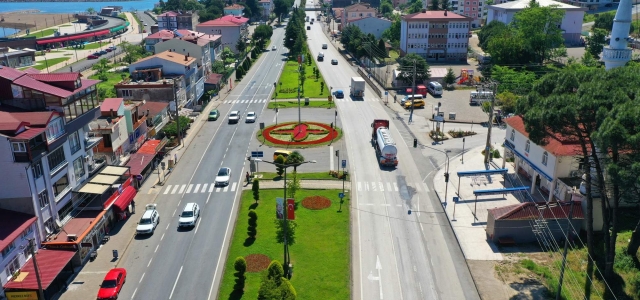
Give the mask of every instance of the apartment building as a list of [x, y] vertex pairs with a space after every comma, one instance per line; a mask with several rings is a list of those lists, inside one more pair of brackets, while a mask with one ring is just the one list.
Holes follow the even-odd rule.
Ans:
[[239, 4], [233, 4], [225, 7], [224, 7], [223, 11], [225, 16], [229, 15], [234, 16], [243, 16], [244, 14], [243, 12], [244, 8], [245, 7]]
[[173, 11], [169, 11], [164, 13], [157, 16], [157, 20], [158, 30], [177, 30], [182, 29], [189, 30], [193, 30], [198, 22], [199, 14], [195, 11], [189, 11], [183, 12], [179, 11], [175, 12]]
[[9, 281], [26, 262], [31, 257], [29, 240], [36, 238], [36, 223], [37, 219], [34, 215], [22, 213], [10, 210], [0, 209], [0, 220], [2, 220], [2, 225], [0, 229], [0, 299], [5, 299], [4, 287]]
[[218, 35], [213, 35], [190, 31], [186, 34], [179, 33], [179, 36], [173, 39], [167, 40], [154, 45], [155, 54], [170, 50], [175, 53], [192, 56], [197, 60], [198, 68], [201, 68], [205, 76], [211, 73], [212, 62], [218, 59], [219, 61], [222, 50], [222, 36]]
[[471, 18], [450, 12], [444, 11], [424, 11], [403, 16], [401, 22], [401, 30], [400, 47], [402, 55], [413, 53], [422, 56], [428, 61], [466, 61], [467, 55], [468, 42], [470, 37]]
[[485, 0], [452, 0], [450, 3], [452, 12], [471, 18], [471, 28], [476, 28], [481, 26], [483, 22], [484, 18], [487, 14]]
[[221, 35], [221, 39], [222, 47], [227, 47], [237, 53], [236, 45], [239, 39], [248, 40], [248, 31], [249, 19], [243, 17], [227, 15], [217, 19], [201, 23], [196, 26], [196, 31], [213, 35]]
[[361, 2], [345, 7], [342, 20], [343, 26], [345, 26], [356, 20], [372, 17], [377, 17], [377, 10], [375, 7], [371, 7], [371, 4]]
[[259, 7], [263, 8], [262, 9], [261, 14], [262, 14], [262, 18], [263, 20], [267, 20], [270, 18], [269, 17], [273, 11], [274, 7], [273, 2], [272, 0], [260, 0], [258, 1]]

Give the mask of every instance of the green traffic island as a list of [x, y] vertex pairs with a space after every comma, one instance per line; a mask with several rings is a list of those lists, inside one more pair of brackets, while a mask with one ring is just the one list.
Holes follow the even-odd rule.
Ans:
[[298, 189], [295, 194], [295, 219], [287, 221], [288, 259], [292, 265], [291, 276], [286, 276], [286, 269], [281, 266], [284, 256], [283, 230], [285, 221], [277, 219], [276, 198], [282, 196], [282, 190], [259, 190], [258, 196], [259, 200], [255, 200], [253, 191], [247, 190], [242, 193], [239, 211], [225, 266], [218, 299], [296, 299], [284, 296], [294, 294], [300, 299], [314, 299], [321, 295], [323, 299], [350, 299], [350, 242], [348, 198], [344, 198], [342, 204], [338, 195], [342, 190], [312, 190]]
[[310, 99], [306, 103], [305, 98], [301, 98], [300, 103], [298, 105], [298, 99], [291, 99], [271, 100], [268, 105], [268, 109], [283, 108], [297, 108], [300, 104], [300, 107], [311, 108], [326, 108], [328, 109], [336, 107], [334, 102], [329, 102], [326, 98], [322, 98]]
[[[343, 175], [338, 173], [334, 171], [330, 171], [328, 172], [317, 172], [301, 173], [297, 173], [298, 178], [301, 180], [341, 180]], [[280, 181], [284, 179], [282, 175], [274, 172], [256, 172], [254, 178], [263, 181]]]
[[300, 96], [302, 99], [307, 98], [326, 98], [330, 95], [329, 88], [325, 83], [322, 75], [317, 67], [316, 63], [308, 52], [305, 56], [305, 61], [300, 65], [302, 72], [299, 71], [299, 65], [297, 59], [289, 59], [286, 63], [276, 87], [275, 98], [280, 99], [296, 99], [297, 106], [298, 90], [300, 85]]
[[316, 122], [304, 121], [302, 123], [294, 122], [286, 122], [268, 126], [256, 133], [256, 138], [264, 145], [279, 148], [305, 148], [316, 147], [330, 144], [341, 139], [343, 134], [342, 130], [332, 124], [328, 124]]
[[439, 142], [437, 141], [441, 141], [448, 140], [449, 139], [447, 135], [441, 131], [437, 131], [431, 130], [429, 133], [429, 137], [433, 140]]
[[475, 135], [478, 133], [471, 131], [455, 130], [451, 130], [447, 132], [453, 138], [458, 138]]

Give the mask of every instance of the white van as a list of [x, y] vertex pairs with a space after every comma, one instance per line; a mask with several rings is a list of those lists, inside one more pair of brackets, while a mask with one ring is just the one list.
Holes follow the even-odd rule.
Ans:
[[442, 85], [438, 82], [433, 81], [428, 84], [427, 88], [429, 92], [430, 93], [434, 96], [441, 96], [443, 93], [443, 89]]
[[419, 94], [414, 94], [416, 95], [407, 95], [401, 99], [401, 105], [403, 105], [404, 106], [407, 101], [417, 100], [421, 100], [424, 98], [423, 95]]
[[483, 103], [482, 102], [491, 100], [493, 96], [493, 92], [489, 91], [482, 91], [480, 92], [476, 91], [472, 91], [470, 95], [470, 105], [480, 105]]

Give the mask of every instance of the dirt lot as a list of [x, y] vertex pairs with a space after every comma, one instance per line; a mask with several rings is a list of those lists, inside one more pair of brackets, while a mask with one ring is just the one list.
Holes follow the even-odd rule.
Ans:
[[20, 11], [22, 12], [2, 13], [0, 15], [4, 20], [0, 24], [3, 27], [20, 29], [21, 30], [29, 29], [32, 31], [39, 30], [73, 21], [74, 19], [72, 14], [41, 14], [30, 11]]
[[534, 274], [520, 265], [518, 260], [525, 258], [517, 254], [509, 254], [507, 259], [500, 261], [486, 261], [470, 260], [468, 263], [482, 299], [501, 300], [517, 300], [532, 299], [536, 300], [549, 299], [549, 293], [546, 287], [541, 283], [539, 278]]

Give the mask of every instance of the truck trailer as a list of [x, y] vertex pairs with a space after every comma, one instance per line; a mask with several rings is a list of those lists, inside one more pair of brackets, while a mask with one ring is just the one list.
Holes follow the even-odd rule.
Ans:
[[351, 79], [350, 96], [356, 98], [362, 98], [364, 97], [365, 85], [366, 85], [365, 80], [361, 77], [352, 77]]
[[389, 128], [390, 121], [382, 119], [375, 119], [371, 125], [372, 129], [372, 136], [371, 141], [376, 150], [376, 154], [378, 161], [381, 166], [396, 167], [398, 163], [397, 156], [397, 149], [395, 143], [392, 138], [390, 133]]

